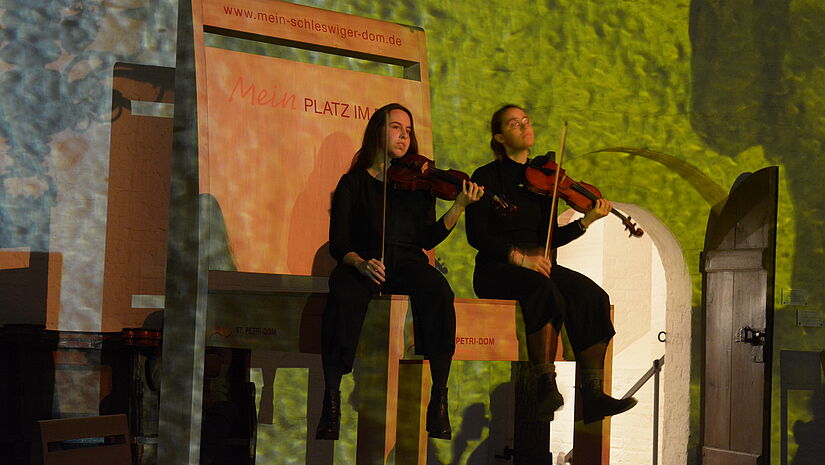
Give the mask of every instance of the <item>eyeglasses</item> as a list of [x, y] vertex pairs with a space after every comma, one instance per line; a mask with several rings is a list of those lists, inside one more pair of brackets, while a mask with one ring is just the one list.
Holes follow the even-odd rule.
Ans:
[[519, 120], [515, 118], [508, 121], [507, 127], [512, 130], [519, 129], [517, 130], [522, 130], [525, 128], [532, 126], [531, 120], [526, 116]]

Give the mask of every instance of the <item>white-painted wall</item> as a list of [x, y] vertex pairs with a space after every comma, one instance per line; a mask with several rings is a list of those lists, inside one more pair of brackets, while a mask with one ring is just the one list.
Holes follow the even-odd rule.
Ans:
[[[647, 234], [640, 238], [629, 238], [618, 218], [612, 215], [593, 224], [584, 236], [558, 251], [558, 263], [587, 275], [607, 291], [614, 306], [614, 323], [617, 333], [613, 340], [613, 361], [612, 394], [620, 398], [652, 367], [653, 361], [665, 355], [665, 365], [661, 373], [659, 417], [658, 464], [686, 464], [689, 427], [690, 328], [691, 290], [689, 277], [682, 250], [669, 230], [652, 214], [632, 205], [616, 205], [617, 209], [630, 213]], [[634, 409], [611, 419], [611, 465], [640, 465], [653, 463], [653, 378], [634, 395], [640, 402]], [[574, 367], [572, 363], [562, 363], [558, 368], [558, 382], [567, 402], [551, 426], [551, 449], [557, 464], [563, 464], [572, 449]], [[561, 214], [560, 224], [574, 220], [581, 215], [571, 210]], [[667, 343], [661, 343], [657, 338], [660, 331], [667, 332]]]

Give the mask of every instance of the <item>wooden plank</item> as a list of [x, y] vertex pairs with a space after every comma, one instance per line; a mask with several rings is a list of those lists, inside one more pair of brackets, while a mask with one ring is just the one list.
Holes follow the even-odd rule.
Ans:
[[456, 315], [456, 350], [453, 360], [509, 361], [526, 360], [526, 347], [522, 316], [516, 302], [505, 300], [483, 299], [455, 299]]
[[[573, 449], [573, 460], [577, 463], [609, 465], [610, 461], [610, 442], [611, 420], [608, 416], [602, 421], [584, 424], [581, 418], [582, 400], [578, 395], [575, 400], [576, 416], [574, 426]], [[608, 395], [612, 394], [613, 339], [611, 339], [606, 349], [604, 364], [603, 390]], [[578, 387], [583, 384], [581, 365], [577, 365], [575, 382]], [[610, 319], [614, 320], [614, 306], [610, 305]]]
[[[193, 1], [194, 55], [197, 73], [200, 192], [212, 194], [223, 210], [229, 241], [238, 270], [322, 276], [333, 267], [324, 248], [328, 238], [328, 214], [320, 205], [328, 204], [329, 196], [352, 157], [371, 111], [390, 101], [400, 101], [413, 111], [421, 153], [433, 154], [424, 30], [417, 28], [288, 3], [266, 0], [235, 1], [231, 6], [216, 0]], [[408, 80], [204, 46], [204, 30], [269, 42], [268, 38], [279, 38], [279, 44], [402, 65]], [[366, 38], [330, 33], [330, 25], [367, 34]], [[298, 175], [286, 178], [280, 175], [288, 171]], [[269, 127], [280, 127], [283, 131], [271, 132]], [[336, 110], [327, 112], [327, 106], [334, 104]], [[297, 155], [296, 147], [307, 148]], [[266, 154], [258, 149], [267, 146]]]
[[[731, 353], [731, 391], [736, 394], [731, 397], [731, 416], [730, 449], [735, 451], [758, 454], [762, 451], [764, 384], [764, 364], [753, 361], [755, 351], [761, 351], [763, 347], [755, 347], [748, 343], [740, 342], [733, 345]], [[766, 273], [762, 270], [757, 271], [739, 271], [734, 274], [735, 286], [732, 307], [734, 325], [732, 329], [734, 333], [740, 328], [746, 326], [756, 329], [763, 329], [765, 310], [765, 293]]]
[[308, 293], [328, 293], [328, 277], [322, 277], [245, 272], [210, 270], [208, 274], [209, 281], [208, 285], [209, 293], [283, 293], [287, 292]]
[[[326, 295], [320, 291], [319, 278], [246, 273], [211, 271], [207, 319], [207, 346], [277, 350], [291, 352], [320, 353], [320, 340], [311, 332], [319, 327]], [[457, 327], [455, 360], [517, 361], [527, 359], [522, 317], [515, 301], [489, 299], [456, 299]], [[421, 359], [414, 352], [412, 327], [408, 326], [403, 335], [404, 345], [400, 358], [407, 360]], [[406, 296], [391, 296], [401, 305], [407, 306]], [[291, 287], [293, 282], [298, 284], [295, 288]]]
[[[736, 210], [738, 219], [735, 231], [735, 245], [737, 249], [744, 248], [765, 247], [769, 245], [771, 234], [775, 226], [775, 207], [776, 199], [771, 199], [770, 189], [765, 189], [764, 186], [759, 186], [761, 192], [756, 192], [751, 188], [748, 196], [738, 192]], [[769, 205], [772, 200], [774, 205]]]
[[207, 115], [203, 105], [196, 105], [196, 95], [202, 89], [195, 85], [196, 70], [202, 70], [203, 59], [196, 68], [194, 56], [202, 57], [202, 41], [195, 40], [193, 10], [198, 8], [189, 0], [180, 0], [178, 4], [178, 21], [176, 51], [173, 151], [175, 155], [171, 161], [171, 187], [169, 208], [168, 249], [176, 252], [167, 254], [163, 340], [162, 352], [164, 380], [160, 387], [157, 462], [164, 464], [196, 465], [199, 461], [198, 445], [201, 431], [205, 327], [207, 300], [207, 282], [208, 260], [205, 247], [199, 247], [200, 227], [200, 216], [198, 156], [199, 149], [198, 134], [205, 126]]
[[704, 395], [705, 407], [704, 441], [707, 446], [725, 448], [729, 446], [730, 438], [730, 406], [731, 396], [730, 361], [733, 332], [731, 317], [729, 310], [733, 300], [733, 274], [729, 272], [716, 272], [706, 274], [706, 293], [705, 366]]
[[46, 442], [63, 441], [75, 439], [101, 437], [129, 433], [126, 424], [126, 416], [122, 414], [114, 415], [61, 419], [47, 420], [42, 420], [38, 422], [43, 440]]
[[29, 267], [31, 252], [27, 250], [23, 251], [15, 249], [5, 248], [0, 248], [0, 270], [21, 269]]
[[761, 465], [760, 456], [755, 454], [735, 452], [728, 450], [709, 447], [702, 447], [702, 465]]
[[115, 103], [111, 120], [105, 246], [101, 315], [101, 331], [118, 331], [125, 327], [141, 327], [148, 315], [163, 308], [162, 302], [155, 308], [132, 308], [132, 295], [164, 295], [169, 215], [173, 120], [169, 118], [134, 114], [138, 102], [154, 102], [172, 105], [175, 100], [173, 68], [123, 63], [116, 63], [113, 72], [113, 99]]
[[426, 407], [429, 401], [430, 383], [430, 377], [428, 373], [427, 362], [407, 361], [399, 364], [398, 407], [398, 425], [396, 431], [396, 444], [395, 459], [397, 464], [405, 464], [426, 465], [428, 438], [425, 428], [426, 424]]
[[46, 329], [57, 329], [60, 306], [60, 293], [62, 266], [62, 254], [57, 252], [23, 252], [6, 250], [0, 250], [0, 324], [20, 324], [45, 325]]
[[356, 453], [356, 464], [385, 464], [389, 451], [395, 446], [400, 348], [399, 321], [403, 324], [408, 296], [386, 296], [373, 299], [365, 319], [357, 349], [357, 356], [360, 362], [359, 381], [362, 386], [369, 386], [359, 390], [359, 396]]
[[[607, 417], [602, 423], [601, 441], [600, 446], [601, 450], [600, 465], [610, 465], [611, 437], [611, 418]], [[608, 394], [613, 394], [612, 387], [613, 364], [614, 344], [615, 338], [611, 338], [608, 344], [604, 361], [604, 392]], [[610, 308], [610, 317], [611, 321], [615, 321], [615, 316], [614, 307], [611, 303]], [[575, 445], [574, 447], [574, 456], [575, 454]]]
[[513, 447], [516, 452], [513, 458], [513, 465], [552, 465], [552, 455], [549, 451], [550, 427], [549, 422], [537, 420], [535, 407], [536, 385], [536, 378], [530, 363], [513, 362], [511, 379], [515, 379], [515, 399], [514, 414], [515, 418], [514, 431], [514, 442]]
[[748, 249], [723, 249], [708, 251], [704, 256], [703, 271], [707, 272], [747, 270], [759, 270], [764, 269], [764, 262], [763, 258], [765, 250], [764, 248], [750, 248]]
[[320, 327], [323, 310], [326, 299], [326, 294], [293, 293], [252, 295], [238, 294], [209, 294], [205, 338], [207, 346], [275, 350], [289, 352], [320, 353]]
[[[44, 465], [77, 465], [93, 463], [105, 463], [115, 465], [129, 465], [131, 461], [131, 448], [127, 423], [126, 414], [37, 421], [40, 432]], [[112, 436], [119, 436], [123, 439], [121, 443], [109, 444], [86, 448], [49, 451], [49, 444], [78, 439], [107, 438]]]
[[[709, 219], [701, 267], [704, 274], [703, 297], [706, 327], [706, 349], [702, 414], [702, 464], [707, 465], [738, 465], [762, 463], [769, 457], [770, 407], [771, 340], [773, 316], [776, 218], [778, 167], [770, 167], [740, 178], [722, 208], [714, 208]], [[764, 346], [732, 342], [738, 330], [744, 326], [766, 331]], [[719, 375], [730, 381], [728, 386], [720, 385]], [[720, 277], [725, 277], [725, 288], [720, 287]], [[731, 322], [725, 327], [725, 317]], [[724, 318], [715, 312], [727, 314]], [[726, 288], [732, 286], [733, 294]], [[729, 358], [723, 357], [727, 350]]]
[[[95, 447], [67, 450], [60, 450], [49, 453], [44, 457], [44, 465], [83, 465], [96, 464], [119, 465], [131, 465], [131, 453], [124, 452], [123, 445], [118, 444], [116, 445], [104, 445]], [[125, 444], [128, 450], [129, 445]]]
[[203, 25], [218, 28], [277, 38], [339, 50], [382, 57], [388, 57], [411, 62], [420, 62], [426, 59], [426, 55], [420, 56], [421, 50], [416, 46], [423, 37], [423, 30], [394, 23], [340, 13], [311, 7], [270, 0], [247, 0], [240, 4], [229, 5], [219, 0], [202, 0]]
[[210, 270], [209, 275], [206, 345], [217, 347], [275, 350], [287, 352], [320, 353], [320, 327], [326, 297], [328, 278], [304, 276]]

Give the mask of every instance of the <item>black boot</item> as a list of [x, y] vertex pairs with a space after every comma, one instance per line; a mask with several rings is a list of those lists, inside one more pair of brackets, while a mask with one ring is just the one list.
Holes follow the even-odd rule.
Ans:
[[340, 391], [334, 391], [325, 390], [321, 416], [316, 431], [316, 440], [336, 440], [339, 438], [340, 418]]
[[447, 388], [439, 388], [433, 387], [429, 404], [428, 403], [426, 422], [426, 429], [430, 437], [441, 439], [451, 439], [451, 429], [448, 412], [448, 407]]
[[554, 420], [554, 412], [563, 406], [564, 402], [563, 396], [559, 391], [557, 386], [555, 373], [544, 373], [538, 377], [537, 384], [537, 392], [536, 415], [537, 420], [543, 422]]
[[602, 380], [593, 380], [588, 382], [581, 388], [582, 400], [582, 414], [584, 423], [590, 423], [601, 420], [605, 417], [615, 415], [626, 411], [637, 405], [637, 400], [632, 397], [624, 399], [616, 399], [604, 393], [602, 389]]

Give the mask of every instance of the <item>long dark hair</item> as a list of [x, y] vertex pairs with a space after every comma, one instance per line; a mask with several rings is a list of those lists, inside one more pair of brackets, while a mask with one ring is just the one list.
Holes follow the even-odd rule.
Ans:
[[386, 127], [389, 114], [394, 110], [401, 110], [407, 113], [410, 118], [411, 125], [410, 142], [408, 149], [405, 155], [409, 153], [418, 153], [418, 147], [413, 120], [412, 112], [399, 103], [391, 103], [376, 110], [370, 118], [364, 132], [363, 140], [360, 149], [356, 152], [349, 170], [349, 172], [354, 172], [362, 169], [366, 169], [372, 164], [374, 157], [378, 154], [382, 154], [386, 149]]
[[502, 120], [505, 112], [512, 108], [516, 108], [524, 111], [523, 107], [513, 104], [506, 104], [493, 113], [490, 126], [491, 130], [491, 136], [490, 145], [497, 159], [500, 159], [506, 156], [506, 152], [504, 146], [495, 139], [495, 135], [502, 133]]

